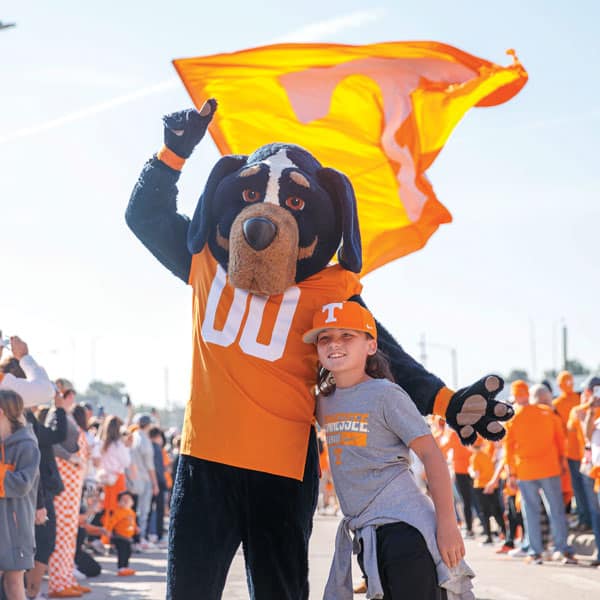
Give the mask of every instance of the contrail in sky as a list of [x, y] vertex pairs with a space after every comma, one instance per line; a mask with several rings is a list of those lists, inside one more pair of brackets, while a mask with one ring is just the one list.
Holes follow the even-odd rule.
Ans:
[[[69, 113], [34, 126], [21, 129], [0, 137], [0, 145], [17, 139], [27, 137], [107, 111], [115, 107], [128, 103], [175, 88], [180, 84], [180, 79], [173, 77], [167, 80], [115, 98]], [[358, 11], [330, 19], [310, 24], [276, 39], [270, 40], [266, 44], [293, 42], [306, 42], [317, 41], [325, 36], [335, 34], [341, 31], [358, 27], [379, 20], [385, 12], [377, 9], [370, 11]]]

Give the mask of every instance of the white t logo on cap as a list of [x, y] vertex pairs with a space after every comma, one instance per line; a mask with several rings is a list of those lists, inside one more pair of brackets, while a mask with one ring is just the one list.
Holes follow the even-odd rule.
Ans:
[[330, 303], [322, 307], [322, 312], [328, 312], [327, 318], [324, 323], [336, 322], [336, 319], [334, 315], [334, 311], [336, 308], [341, 309], [343, 308], [343, 303]]

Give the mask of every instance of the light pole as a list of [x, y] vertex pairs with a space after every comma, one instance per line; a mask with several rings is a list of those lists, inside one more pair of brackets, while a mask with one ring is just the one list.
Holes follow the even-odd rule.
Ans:
[[90, 352], [90, 356], [91, 376], [90, 381], [96, 380], [96, 342], [102, 337], [98, 336], [94, 336], [91, 340]]
[[[454, 390], [458, 388], [458, 374], [457, 351], [455, 347], [443, 344], [433, 343], [428, 341], [426, 346], [442, 349], [450, 352], [452, 368], [452, 377]], [[425, 335], [422, 334], [420, 342], [422, 363], [425, 364], [425, 360], [427, 356], [426, 350]]]

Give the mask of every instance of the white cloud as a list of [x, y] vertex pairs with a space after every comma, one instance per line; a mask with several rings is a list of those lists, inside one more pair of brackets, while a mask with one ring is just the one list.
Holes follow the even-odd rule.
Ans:
[[0, 144], [7, 143], [19, 138], [28, 137], [47, 130], [56, 128], [68, 123], [81, 120], [106, 111], [121, 105], [129, 103], [177, 87], [179, 80], [175, 78], [171, 78], [160, 83], [96, 104], [87, 107], [31, 127], [21, 129], [0, 137]]
[[325, 37], [333, 35], [345, 30], [356, 28], [376, 21], [382, 18], [386, 11], [379, 9], [368, 11], [358, 11], [334, 18], [313, 23], [298, 29], [278, 38], [273, 39], [268, 43], [274, 43], [309, 42], [321, 40]]
[[[135, 91], [67, 114], [34, 126], [21, 129], [0, 137], [0, 145], [24, 137], [29, 137], [48, 130], [56, 128], [68, 123], [75, 122], [151, 95], [157, 94], [176, 87], [180, 83], [178, 79], [173, 78]], [[358, 11], [334, 18], [313, 23], [273, 40], [267, 43], [304, 42], [316, 41], [348, 29], [359, 27], [378, 20], [384, 15], [384, 11], [376, 9], [371, 11]], [[108, 82], [122, 81], [122, 77], [90, 72], [84, 72], [70, 69], [58, 68], [39, 72], [39, 76], [63, 78], [65, 82], [85, 84], [96, 83], [103, 81], [103, 85], [108, 85]]]
[[29, 81], [46, 84], [82, 86], [102, 88], [109, 87], [130, 87], [135, 83], [129, 75], [101, 72], [90, 69], [84, 69], [64, 66], [62, 67], [53, 67], [25, 74], [24, 78]]

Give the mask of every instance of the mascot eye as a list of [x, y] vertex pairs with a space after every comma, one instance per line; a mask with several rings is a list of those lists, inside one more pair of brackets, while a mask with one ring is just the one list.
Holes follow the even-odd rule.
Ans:
[[247, 203], [251, 203], [258, 202], [261, 198], [261, 193], [255, 190], [249, 189], [245, 189], [242, 193], [243, 200]]
[[304, 209], [305, 203], [301, 198], [295, 196], [291, 196], [286, 199], [285, 204], [287, 207], [295, 211], [300, 211]]

